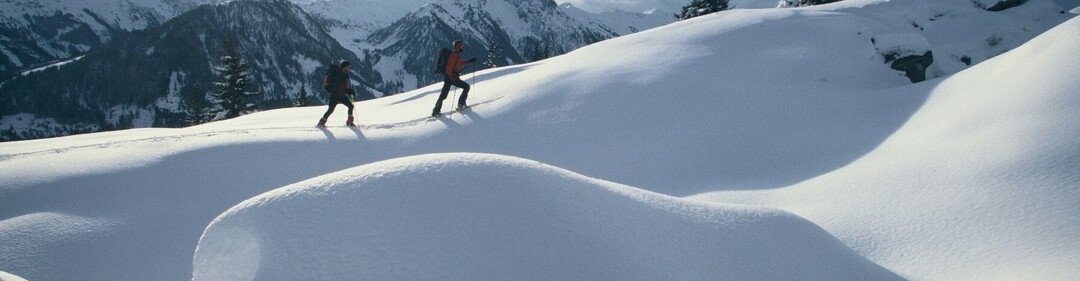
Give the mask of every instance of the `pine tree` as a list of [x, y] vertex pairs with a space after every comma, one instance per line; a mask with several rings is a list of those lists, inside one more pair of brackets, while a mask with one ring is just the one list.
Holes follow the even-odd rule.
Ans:
[[182, 121], [185, 126], [192, 126], [202, 124], [208, 122], [213, 118], [210, 103], [205, 99], [205, 94], [202, 90], [193, 87], [189, 93], [183, 97], [182, 104], [184, 115]]
[[545, 43], [537, 43], [532, 50], [531, 54], [529, 55], [531, 63], [532, 62], [543, 60], [549, 58], [551, 55], [550, 47]]
[[488, 49], [488, 54], [485, 60], [484, 65], [489, 68], [497, 67], [496, 61], [499, 59], [499, 46], [495, 41], [491, 41], [488, 46], [487, 51]]
[[310, 97], [307, 91], [306, 90], [306, 84], [302, 84], [300, 90], [300, 91], [297, 96], [297, 100], [294, 102], [294, 106], [297, 107], [302, 107], [309, 106], [310, 104]]
[[219, 110], [225, 119], [232, 118], [254, 111], [255, 105], [249, 101], [259, 93], [246, 91], [250, 87], [252, 83], [249, 65], [243, 62], [238, 53], [235, 37], [231, 36], [226, 42], [224, 47], [225, 55], [220, 58], [220, 62], [221, 66], [214, 68], [223, 81], [214, 83], [214, 96], [218, 101], [220, 106]]
[[693, 0], [692, 2], [682, 8], [682, 13], [675, 15], [677, 20], [684, 20], [699, 16], [705, 15], [733, 8], [729, 4], [729, 0]]

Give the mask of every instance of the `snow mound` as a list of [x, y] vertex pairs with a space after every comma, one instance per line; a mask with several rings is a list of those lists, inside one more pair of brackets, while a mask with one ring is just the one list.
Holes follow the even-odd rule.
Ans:
[[892, 280], [900, 278], [857, 255], [833, 237], [803, 219], [781, 211], [747, 206], [702, 204], [590, 178], [530, 160], [487, 154], [434, 154], [395, 159], [349, 169], [274, 190], [248, 200], [228, 210], [209, 225], [200, 240], [194, 259], [194, 280], [333, 280], [356, 279], [391, 280], [714, 280]]
[[0, 281], [27, 281], [27, 280], [18, 276], [2, 271], [0, 271]]
[[1073, 280], [1080, 274], [1080, 193], [1080, 81], [1076, 75], [1080, 70], [1080, 18], [1073, 18], [1016, 49], [938, 82], [923, 107], [880, 147], [846, 167], [789, 188], [763, 192], [713, 193], [696, 197], [717, 201], [752, 203], [785, 209], [814, 221], [870, 259], [906, 276], [938, 280]]

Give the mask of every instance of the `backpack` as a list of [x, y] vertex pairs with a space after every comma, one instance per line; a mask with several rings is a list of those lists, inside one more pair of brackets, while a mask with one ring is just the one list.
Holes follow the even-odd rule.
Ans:
[[447, 48], [440, 48], [438, 52], [438, 59], [436, 64], [435, 73], [441, 73], [445, 72], [446, 67], [448, 63], [450, 52]]
[[331, 65], [325, 75], [323, 81], [323, 89], [327, 92], [332, 93], [331, 90], [337, 88], [340, 81], [334, 81], [340, 79], [333, 79], [332, 76], [336, 71], [339, 71], [339, 67], [335, 65]]

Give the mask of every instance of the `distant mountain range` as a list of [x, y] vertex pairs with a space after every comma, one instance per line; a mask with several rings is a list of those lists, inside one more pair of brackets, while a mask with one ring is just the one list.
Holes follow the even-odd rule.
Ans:
[[235, 38], [244, 61], [251, 65], [256, 91], [260, 93], [259, 109], [289, 107], [302, 86], [313, 92], [327, 66], [339, 59], [354, 60], [354, 81], [369, 87], [360, 87], [360, 98], [374, 98], [381, 81], [377, 73], [330, 37], [325, 29], [300, 8], [284, 0], [263, 1], [235, 1], [224, 4], [201, 6], [157, 26], [124, 34], [86, 54], [59, 65], [22, 73], [0, 85], [0, 111], [33, 114], [22, 119], [34, 119], [27, 130], [38, 129], [36, 136], [51, 133], [62, 135], [74, 128], [90, 131], [153, 126], [179, 126], [184, 114], [181, 102], [185, 95], [206, 96], [211, 88], [211, 83], [219, 79], [213, 69], [224, 54], [222, 50], [227, 40]]
[[156, 26], [197, 6], [210, 3], [215, 0], [105, 0], [83, 1], [61, 0], [0, 0], [0, 43], [0, 81], [8, 79], [15, 75], [18, 71], [37, 67], [60, 60], [72, 58], [97, 48], [128, 32]]
[[[243, 60], [251, 65], [261, 110], [290, 106], [304, 87], [317, 103], [326, 101], [318, 83], [327, 66], [343, 59], [352, 61], [360, 100], [385, 96], [437, 82], [441, 78], [433, 69], [436, 51], [456, 40], [464, 40], [468, 47], [464, 56], [487, 60], [491, 45], [498, 48], [493, 57], [494, 66], [517, 64], [558, 55], [591, 43], [674, 22], [674, 16], [663, 9], [646, 13], [616, 12], [590, 13], [566, 3], [560, 5], [552, 0], [239, 0], [0, 0], [0, 95], [0, 141], [41, 138], [125, 128], [180, 126], [186, 110], [183, 100], [209, 95], [224, 42], [235, 37]], [[1018, 46], [1064, 17], [1066, 12], [1051, 0], [1008, 1], [978, 0], [978, 4], [988, 8], [952, 11], [937, 2], [897, 10], [879, 9], [885, 25], [910, 26], [910, 33], [880, 35], [870, 41], [893, 68], [906, 71], [913, 82], [951, 74]], [[737, 6], [759, 7], [772, 0], [732, 0]], [[989, 8], [1005, 2], [1012, 3], [1004, 12]], [[915, 60], [901, 58], [906, 55], [922, 55]], [[487, 67], [477, 63], [468, 72]], [[855, 5], [843, 0], [833, 5]]]
[[622, 13], [592, 14], [548, 0], [384, 1], [316, 1], [256, 0], [227, 1], [209, 0], [112, 0], [89, 2], [56, 0], [44, 1], [17, 0], [0, 3], [3, 10], [0, 28], [0, 82], [0, 141], [48, 137], [95, 131], [141, 127], [179, 127], [185, 110], [181, 101], [191, 95], [206, 96], [210, 91], [223, 44], [231, 37], [237, 39], [243, 59], [250, 64], [260, 98], [260, 110], [290, 106], [303, 86], [318, 102], [326, 99], [317, 85], [327, 66], [342, 59], [354, 61], [354, 81], [360, 88], [360, 100], [406, 91], [440, 79], [432, 69], [434, 53], [454, 40], [464, 40], [470, 47], [465, 56], [487, 57], [486, 47], [493, 43], [499, 46], [497, 65], [515, 64], [562, 53], [602, 40], [674, 21], [669, 16]]

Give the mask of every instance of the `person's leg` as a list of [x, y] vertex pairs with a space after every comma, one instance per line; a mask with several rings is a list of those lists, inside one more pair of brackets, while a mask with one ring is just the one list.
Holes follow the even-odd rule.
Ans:
[[462, 80], [458, 79], [455, 80], [454, 86], [458, 87], [464, 90], [459, 99], [457, 104], [459, 108], [465, 106], [469, 91], [470, 91], [471, 85], [470, 85]]
[[348, 117], [346, 122], [346, 126], [355, 126], [353, 113], [354, 105], [350, 98], [345, 97], [347, 98], [342, 98], [342, 103], [347, 107], [348, 111]]
[[328, 109], [324, 114], [323, 118], [322, 116], [322, 121], [325, 122], [329, 116], [333, 113], [338, 102], [336, 98], [332, 97], [329, 100]]
[[353, 102], [352, 102], [346, 98], [343, 102], [343, 104], [347, 107], [348, 111], [348, 116], [352, 118], [354, 110], [354, 106]]
[[433, 110], [432, 114], [434, 115], [440, 113], [443, 101], [447, 96], [449, 92], [451, 85], [451, 83], [449, 79], [444, 79], [444, 84], [438, 99]]

